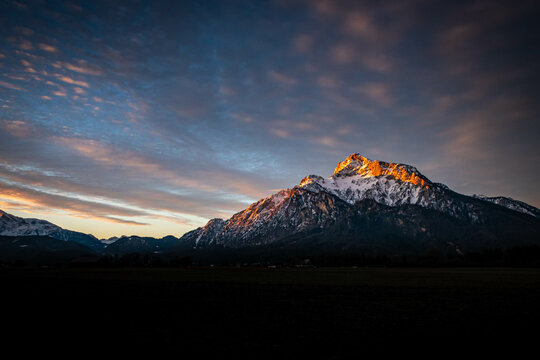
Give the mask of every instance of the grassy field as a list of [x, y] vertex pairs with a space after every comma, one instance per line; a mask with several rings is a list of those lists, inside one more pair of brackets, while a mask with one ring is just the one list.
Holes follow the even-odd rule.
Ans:
[[269, 355], [300, 354], [308, 349], [316, 349], [331, 358], [363, 346], [379, 344], [415, 343], [422, 341], [445, 343], [479, 343], [498, 339], [523, 341], [538, 333], [540, 316], [540, 269], [488, 269], [312, 268], [190, 268], [186, 269], [3, 269], [0, 274], [4, 313], [2, 326], [11, 330], [5, 343], [24, 341], [55, 342], [60, 340], [78, 344], [132, 346], [172, 346], [181, 351], [220, 354], [252, 353]]

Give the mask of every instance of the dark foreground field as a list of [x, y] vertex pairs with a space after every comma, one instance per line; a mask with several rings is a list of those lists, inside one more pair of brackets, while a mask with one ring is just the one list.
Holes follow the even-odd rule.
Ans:
[[435, 343], [453, 348], [465, 344], [527, 342], [538, 334], [540, 315], [540, 269], [409, 269], [387, 268], [354, 269], [280, 268], [190, 268], [181, 269], [3, 269], [0, 273], [0, 283], [2, 294], [2, 327], [8, 335], [3, 335], [3, 345], [36, 344], [55, 347], [73, 343], [88, 348], [109, 346], [152, 347], [171, 346], [181, 353], [247, 354], [300, 356], [305, 351], [317, 350], [329, 357], [339, 357], [346, 351], [362, 351], [367, 346], [378, 346], [381, 351], [404, 343], [422, 347]]

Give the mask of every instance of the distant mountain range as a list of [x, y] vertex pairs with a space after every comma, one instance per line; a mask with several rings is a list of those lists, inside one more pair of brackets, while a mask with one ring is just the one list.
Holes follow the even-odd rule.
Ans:
[[47, 221], [33, 218], [23, 218], [12, 215], [0, 210], [0, 261], [6, 261], [10, 259], [34, 260], [38, 259], [42, 261], [47, 258], [52, 259], [65, 259], [91, 255], [122, 255], [136, 252], [158, 254], [163, 253], [163, 249], [170, 247], [178, 247], [179, 238], [168, 236], [161, 239], [157, 239], [150, 237], [128, 236], [116, 237], [108, 239], [98, 239], [92, 235], [64, 229]]
[[528, 204], [505, 197], [468, 196], [454, 192], [446, 185], [433, 182], [412, 166], [369, 159], [358, 154], [352, 154], [339, 164], [329, 178], [313, 175], [306, 176], [298, 186], [280, 191], [256, 202], [228, 219], [212, 219], [204, 226], [184, 234], [180, 239], [170, 236], [160, 239], [132, 236], [99, 240], [93, 236], [66, 230], [44, 220], [24, 219], [0, 212], [0, 236], [18, 237], [39, 235], [69, 242], [76, 242], [99, 254], [120, 255], [132, 253], [151, 254], [158, 256], [188, 255], [193, 256], [208, 254], [233, 256], [248, 253], [264, 258], [279, 259], [287, 256], [360, 253], [369, 255], [384, 254], [393, 256], [422, 254], [434, 250], [457, 256], [487, 249], [499, 249], [516, 246], [540, 245], [540, 210]]

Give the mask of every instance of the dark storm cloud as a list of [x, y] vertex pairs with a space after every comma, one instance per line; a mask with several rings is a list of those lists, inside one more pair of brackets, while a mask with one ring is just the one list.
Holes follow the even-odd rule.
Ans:
[[[534, 179], [540, 175], [531, 164], [539, 163], [539, 104], [538, 6], [534, 2], [470, 1], [456, 2], [412, 1], [288, 1], [234, 2], [206, 1], [100, 2], [31, 1], [2, 3], [0, 15], [2, 47], [0, 51], [0, 158], [3, 179], [9, 179], [11, 186], [32, 186], [32, 191], [62, 191], [146, 210], [129, 218], [167, 215], [192, 223], [215, 216], [227, 216], [275, 189], [294, 186], [307, 173], [329, 175], [336, 164], [351, 152], [360, 152], [370, 158], [411, 163], [435, 181], [444, 182], [460, 192], [509, 195], [540, 206], [540, 199]], [[96, 207], [93, 215], [112, 216], [113, 211]], [[73, 203], [56, 201], [53, 205], [67, 210]]]

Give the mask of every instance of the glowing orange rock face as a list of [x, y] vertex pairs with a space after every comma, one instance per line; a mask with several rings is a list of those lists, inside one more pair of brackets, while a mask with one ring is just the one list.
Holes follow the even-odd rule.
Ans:
[[365, 177], [384, 176], [390, 176], [398, 180], [405, 182], [409, 182], [419, 186], [429, 187], [430, 182], [415, 172], [416, 169], [406, 165], [375, 160], [373, 161], [366, 158], [358, 154], [351, 154], [347, 159], [339, 163], [334, 172], [334, 176], [347, 175], [355, 175], [357, 174]]
[[299, 185], [301, 187], [313, 182], [313, 180], [310, 176], [306, 176], [306, 177], [302, 179]]
[[225, 226], [225, 230], [237, 227], [246, 227], [251, 225], [258, 221], [261, 217], [276, 213], [280, 207], [275, 202], [275, 197], [281, 195], [281, 201], [294, 195], [294, 191], [290, 189], [285, 189], [276, 194], [269, 196], [254, 203], [244, 210], [232, 216]]

